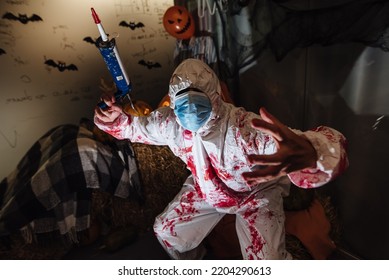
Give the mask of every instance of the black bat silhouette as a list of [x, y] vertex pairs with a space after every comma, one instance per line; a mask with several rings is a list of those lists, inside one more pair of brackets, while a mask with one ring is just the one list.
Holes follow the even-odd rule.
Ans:
[[4, 50], [0, 48], [0, 55], [6, 54], [5, 50]]
[[26, 24], [31, 21], [33, 22], [36, 21], [43, 21], [43, 19], [39, 16], [35, 14], [34, 14], [30, 17], [29, 17], [25, 14], [18, 14], [18, 16], [16, 16], [13, 14], [9, 12], [8, 12], [4, 14], [2, 18], [5, 19], [13, 20], [17, 20], [23, 24]]
[[96, 45], [96, 39], [95, 41], [92, 37], [88, 36], [88, 37], [83, 38], [83, 41], [90, 43], [94, 45]]
[[138, 64], [145, 66], [149, 69], [154, 68], [160, 68], [161, 66], [161, 64], [157, 62], [147, 61], [146, 61], [143, 59], [139, 61]]
[[121, 21], [119, 24], [119, 26], [128, 27], [132, 30], [136, 30], [134, 29], [139, 28], [145, 27], [145, 26], [142, 22], [134, 23], [136, 22], [131, 22], [127, 23], [126, 21]]
[[77, 71], [78, 69], [75, 64], [66, 65], [66, 63], [60, 61], [59, 60], [57, 64], [54, 60], [51, 59], [49, 59], [45, 61], [45, 64], [53, 67], [58, 69], [61, 73], [62, 72], [66, 70]]

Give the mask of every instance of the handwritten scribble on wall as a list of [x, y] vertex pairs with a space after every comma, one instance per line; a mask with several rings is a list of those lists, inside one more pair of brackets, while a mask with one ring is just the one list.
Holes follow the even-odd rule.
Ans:
[[8, 137], [0, 130], [0, 134], [5, 141], [6, 141], [10, 148], [16, 148], [17, 146], [17, 136], [18, 136], [16, 131], [14, 129], [13, 134], [14, 134], [13, 136], [13, 140]]

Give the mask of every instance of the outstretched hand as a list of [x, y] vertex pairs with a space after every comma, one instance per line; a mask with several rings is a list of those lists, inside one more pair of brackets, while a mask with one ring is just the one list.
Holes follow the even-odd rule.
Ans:
[[112, 95], [102, 95], [101, 100], [102, 101], [107, 105], [108, 109], [102, 109], [98, 106], [95, 107], [95, 116], [102, 122], [107, 123], [111, 123], [117, 119], [119, 115], [121, 115], [123, 111], [121, 107], [117, 105], [116, 106], [116, 101], [114, 96]]
[[252, 127], [261, 131], [269, 135], [274, 139], [277, 149], [276, 153], [269, 155], [247, 155], [248, 159], [254, 170], [250, 172], [244, 172], [242, 175], [244, 179], [249, 185], [253, 185], [271, 180], [287, 174], [291, 172], [301, 170], [307, 168], [312, 168], [316, 167], [317, 155], [316, 151], [308, 139], [295, 133], [268, 112], [264, 108], [260, 108], [259, 112], [262, 119], [253, 119], [252, 123]]

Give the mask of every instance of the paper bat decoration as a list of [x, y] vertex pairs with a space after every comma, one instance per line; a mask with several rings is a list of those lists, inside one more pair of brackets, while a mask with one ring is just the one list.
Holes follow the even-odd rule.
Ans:
[[135, 23], [136, 22], [131, 22], [127, 23], [126, 21], [121, 21], [119, 24], [119, 26], [127, 27], [131, 29], [131, 30], [135, 30], [137, 28], [141, 28], [146, 26], [141, 22]]
[[35, 14], [29, 17], [25, 14], [18, 14], [18, 16], [16, 16], [12, 13], [8, 12], [4, 14], [2, 18], [4, 19], [15, 20], [16, 20], [22, 23], [22, 24], [26, 24], [30, 22], [30, 21], [32, 22], [39, 21], [43, 21], [43, 19], [39, 16]]
[[0, 48], [0, 55], [6, 54], [5, 50], [4, 50]]
[[88, 36], [88, 37], [83, 38], [83, 41], [90, 43], [94, 45], [96, 45], [96, 39], [95, 41], [92, 37]]
[[62, 72], [66, 70], [73, 71], [77, 71], [78, 69], [75, 64], [66, 65], [66, 63], [60, 61], [59, 60], [57, 64], [54, 60], [51, 59], [49, 59], [45, 61], [45, 64], [54, 67], [52, 68], [56, 68], [61, 72]]
[[159, 68], [161, 67], [160, 63], [156, 62], [148, 61], [146, 61], [143, 59], [139, 61], [138, 64], [145, 66], [149, 69], [154, 68]]

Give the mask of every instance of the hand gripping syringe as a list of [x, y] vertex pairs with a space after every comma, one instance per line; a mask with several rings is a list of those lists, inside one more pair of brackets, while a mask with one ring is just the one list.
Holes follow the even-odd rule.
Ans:
[[[96, 45], [100, 51], [112, 77], [115, 83], [117, 90], [115, 96], [116, 102], [124, 102], [125, 97], [132, 108], [134, 107], [131, 100], [130, 95], [131, 89], [132, 91], [132, 86], [130, 81], [121, 61], [118, 51], [116, 47], [115, 39], [113, 38], [109, 40], [108, 36], [105, 32], [100, 20], [97, 14], [93, 8], [91, 8], [92, 16], [101, 36], [96, 40]], [[103, 102], [99, 102], [98, 105], [101, 109], [105, 109], [109, 107]]]

